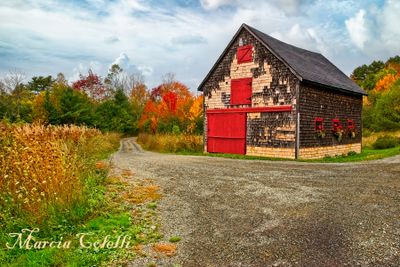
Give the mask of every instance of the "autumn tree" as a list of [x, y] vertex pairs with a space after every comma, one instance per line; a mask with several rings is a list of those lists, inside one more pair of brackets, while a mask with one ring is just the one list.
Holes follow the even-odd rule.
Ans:
[[86, 93], [89, 97], [96, 101], [102, 101], [110, 97], [112, 94], [111, 90], [106, 86], [103, 83], [101, 77], [89, 70], [87, 75], [86, 76], [81, 74], [80, 79], [76, 81], [72, 84], [72, 88], [79, 91]]
[[188, 129], [188, 133], [202, 134], [203, 130], [203, 104], [204, 98], [202, 95], [195, 97], [193, 101], [189, 111], [188, 118], [190, 122]]
[[188, 131], [191, 122], [188, 118], [193, 101], [193, 97], [187, 86], [177, 81], [172, 77], [168, 75], [168, 79], [164, 79], [164, 83], [152, 89], [150, 93], [150, 98], [146, 103], [138, 126], [144, 131], [159, 132], [173, 132]]

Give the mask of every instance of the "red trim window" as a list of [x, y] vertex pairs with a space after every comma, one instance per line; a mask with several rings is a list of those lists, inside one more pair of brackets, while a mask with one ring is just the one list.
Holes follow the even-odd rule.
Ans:
[[334, 132], [338, 132], [337, 131], [342, 129], [342, 125], [341, 124], [340, 119], [333, 119], [332, 122], [332, 129]]
[[233, 79], [231, 82], [231, 89], [230, 104], [233, 105], [246, 105], [251, 104], [252, 90], [252, 78], [244, 78], [240, 79]]
[[237, 58], [238, 64], [250, 62], [252, 62], [253, 58], [252, 57], [252, 50], [253, 46], [251, 45], [244, 45], [246, 46], [242, 46], [238, 47], [237, 52]]
[[314, 121], [315, 129], [316, 131], [320, 131], [324, 130], [323, 119], [324, 118], [316, 117]]
[[347, 128], [350, 130], [354, 130], [355, 128], [354, 120], [348, 119], [347, 122]]

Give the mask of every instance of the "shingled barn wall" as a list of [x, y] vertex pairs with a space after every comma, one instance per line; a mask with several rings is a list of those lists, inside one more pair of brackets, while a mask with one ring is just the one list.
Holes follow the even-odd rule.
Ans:
[[[330, 90], [326, 88], [308, 85], [301, 85], [299, 95], [300, 129], [300, 143], [299, 158], [319, 158], [327, 156], [332, 156], [346, 154], [351, 151], [361, 152], [362, 127], [361, 123], [362, 99], [362, 95], [353, 95]], [[344, 132], [341, 142], [334, 136], [332, 119], [339, 119], [343, 128]], [[324, 138], [318, 137], [315, 130], [315, 118], [322, 118], [326, 136]], [[354, 120], [356, 135], [354, 139], [347, 133], [347, 120]]]
[[[222, 109], [252, 107], [271, 107], [285, 105], [292, 105], [292, 112], [273, 112], [247, 113], [247, 119], [246, 154], [251, 155], [271, 157], [294, 158], [295, 154], [296, 119], [296, 91], [298, 87], [299, 81], [293, 73], [275, 56], [263, 45], [246, 30], [242, 30], [234, 42], [206, 82], [203, 87], [205, 98], [205, 112], [208, 109]], [[230, 105], [231, 79], [248, 78], [253, 77], [252, 84], [252, 101], [251, 105]], [[253, 44], [253, 62], [237, 64], [236, 54], [240, 38], [244, 45], [249, 44]], [[205, 137], [205, 152], [207, 149], [207, 137]], [[205, 120], [205, 129], [207, 129], [207, 120]]]

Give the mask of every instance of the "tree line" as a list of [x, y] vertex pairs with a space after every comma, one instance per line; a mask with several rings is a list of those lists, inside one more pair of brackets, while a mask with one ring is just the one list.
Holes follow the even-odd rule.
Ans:
[[77, 81], [69, 83], [61, 72], [55, 77], [34, 76], [27, 83], [23, 74], [17, 71], [12, 71], [0, 80], [0, 118], [4, 121], [15, 123], [31, 123], [35, 122], [44, 124], [61, 125], [67, 124], [84, 125], [97, 128], [103, 131], [115, 131], [132, 136], [139, 132], [162, 133], [179, 133], [202, 134], [202, 97], [193, 95], [187, 86], [176, 80], [173, 74], [166, 75], [163, 82], [158, 86], [150, 90], [147, 87], [141, 74], [128, 74], [118, 65], [112, 65], [106, 77], [102, 77], [90, 70], [85, 74], [81, 74]]

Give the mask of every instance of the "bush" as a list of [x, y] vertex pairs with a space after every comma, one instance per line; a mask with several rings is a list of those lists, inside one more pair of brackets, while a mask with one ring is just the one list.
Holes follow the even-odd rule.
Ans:
[[383, 149], [392, 148], [398, 145], [399, 145], [400, 141], [399, 138], [392, 136], [385, 135], [378, 138], [373, 145], [373, 148], [376, 149]]

